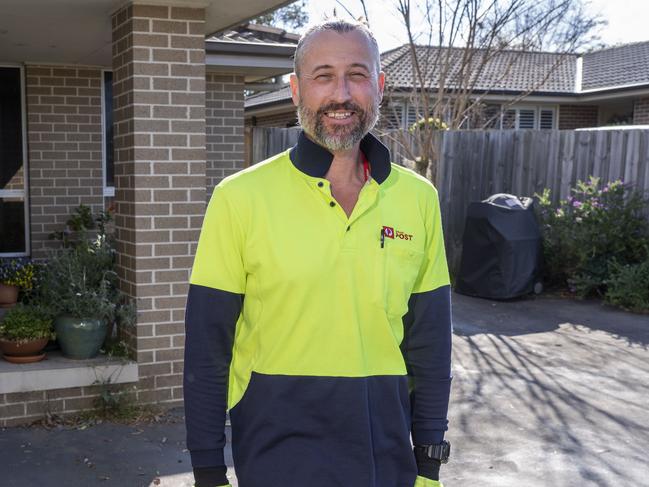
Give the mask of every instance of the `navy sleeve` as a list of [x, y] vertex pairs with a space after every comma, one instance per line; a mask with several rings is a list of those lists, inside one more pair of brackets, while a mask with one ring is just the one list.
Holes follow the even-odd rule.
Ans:
[[184, 397], [187, 433], [187, 444], [193, 468], [222, 467], [225, 474], [225, 463], [223, 451], [226, 442], [225, 435], [225, 424], [227, 404], [228, 379], [236, 324], [242, 308], [243, 295], [199, 285], [191, 284], [189, 290], [185, 321], [186, 336], [184, 366]]
[[411, 384], [412, 432], [414, 445], [438, 444], [443, 441], [448, 422], [447, 417], [451, 378], [451, 345], [452, 337], [450, 291], [450, 285], [445, 285], [431, 291], [412, 294], [409, 302], [408, 311], [403, 319], [404, 327], [404, 337], [401, 346]]

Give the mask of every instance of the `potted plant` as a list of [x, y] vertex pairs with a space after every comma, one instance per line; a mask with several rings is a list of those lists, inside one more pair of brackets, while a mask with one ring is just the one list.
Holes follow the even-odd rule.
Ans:
[[50, 259], [44, 269], [39, 300], [46, 304], [54, 317], [54, 327], [61, 350], [66, 357], [76, 359], [87, 359], [97, 355], [106, 337], [109, 323], [114, 320], [117, 305], [113, 283], [116, 277], [113, 271], [106, 268], [105, 261], [107, 256], [103, 254], [109, 251], [100, 245], [92, 248], [79, 247], [62, 249], [55, 257]]
[[0, 263], [0, 308], [12, 308], [16, 304], [20, 289], [31, 290], [33, 286], [34, 274], [34, 265], [30, 262], [24, 259], [3, 259]]
[[20, 304], [9, 310], [0, 323], [0, 346], [5, 360], [15, 363], [28, 363], [42, 360], [46, 356], [42, 351], [52, 335], [52, 318], [45, 310], [37, 306]]

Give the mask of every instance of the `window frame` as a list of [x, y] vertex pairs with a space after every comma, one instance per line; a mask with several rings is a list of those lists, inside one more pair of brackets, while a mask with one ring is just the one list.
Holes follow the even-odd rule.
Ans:
[[[107, 147], [106, 134], [107, 129], [106, 125], [105, 80], [105, 73], [113, 73], [112, 69], [101, 69], [101, 119], [102, 135], [101, 139], [102, 145], [102, 185], [104, 198], [109, 197], [115, 197], [115, 186], [107, 186], [107, 168], [108, 162], [106, 156], [106, 145]], [[113, 160], [113, 167], [114, 165], [114, 158]], [[114, 123], [113, 125], [113, 131], [114, 129]]]
[[[515, 105], [501, 111], [500, 124], [500, 130], [511, 130], [513, 129], [504, 129], [503, 125], [507, 111], [515, 111], [515, 126], [513, 130], [556, 130], [558, 126], [558, 109], [557, 105]], [[529, 110], [534, 112], [534, 128], [520, 128], [519, 124], [520, 122], [520, 110]], [[541, 129], [541, 111], [545, 111], [552, 111], [553, 116], [551, 129]]]
[[26, 91], [25, 68], [24, 64], [8, 63], [4, 63], [0, 62], [0, 67], [7, 68], [15, 68], [19, 70], [21, 97], [21, 119], [23, 170], [23, 190], [8, 190], [0, 189], [0, 198], [9, 197], [22, 197], [24, 205], [24, 220], [25, 250], [22, 252], [0, 252], [0, 258], [27, 257], [31, 255], [31, 238], [29, 184], [29, 165], [27, 145], [27, 121], [26, 98]]

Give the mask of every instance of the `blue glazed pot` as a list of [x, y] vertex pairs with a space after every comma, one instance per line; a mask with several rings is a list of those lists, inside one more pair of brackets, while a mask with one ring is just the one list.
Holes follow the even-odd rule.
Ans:
[[58, 341], [64, 356], [74, 359], [87, 359], [95, 357], [98, 353], [106, 337], [107, 331], [107, 325], [104, 320], [88, 318], [80, 319], [67, 316], [62, 316], [54, 319], [54, 326]]

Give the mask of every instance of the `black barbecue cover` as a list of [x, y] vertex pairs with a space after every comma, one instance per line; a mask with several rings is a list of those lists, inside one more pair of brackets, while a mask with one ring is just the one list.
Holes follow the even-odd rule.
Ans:
[[510, 299], [533, 292], [535, 283], [539, 280], [542, 246], [541, 234], [533, 210], [533, 200], [505, 194], [496, 194], [482, 202], [474, 202], [469, 205], [463, 239], [463, 247], [459, 274], [456, 280], [455, 291], [463, 294], [494, 299]]

